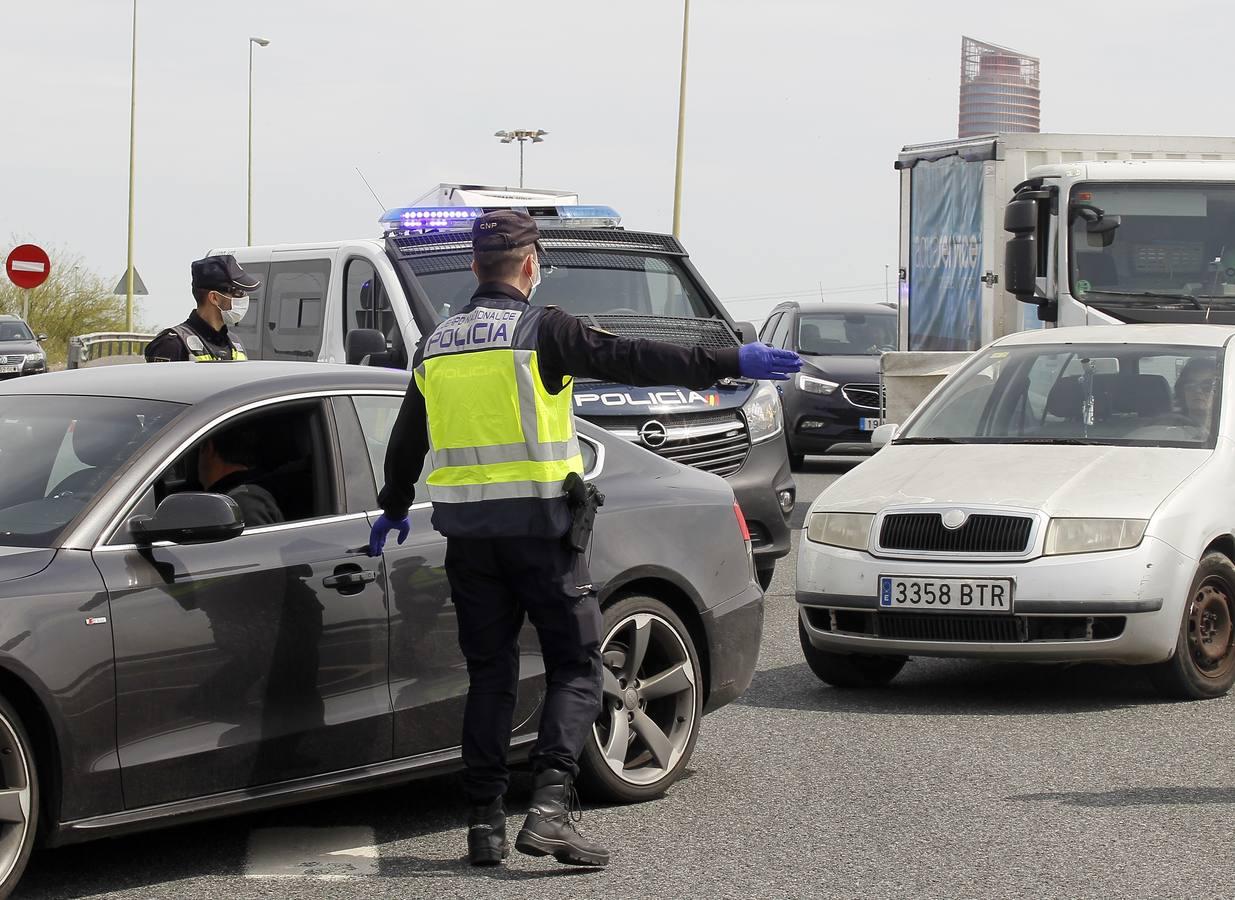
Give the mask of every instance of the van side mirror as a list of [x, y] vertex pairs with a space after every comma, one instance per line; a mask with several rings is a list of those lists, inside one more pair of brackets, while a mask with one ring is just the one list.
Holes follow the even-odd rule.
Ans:
[[1014, 199], [1005, 207], [1004, 230], [1013, 235], [1007, 242], [1005, 253], [1005, 288], [1023, 302], [1036, 303], [1038, 248], [1037, 242], [1038, 216], [1038, 202], [1032, 199]]
[[743, 344], [753, 343], [758, 340], [758, 333], [752, 322], [742, 321], [736, 323], [737, 330]]
[[381, 354], [386, 354], [389, 348], [385, 335], [376, 329], [354, 329], [345, 336], [345, 358], [348, 365], [364, 365], [366, 359]]
[[244, 525], [240, 509], [232, 498], [223, 494], [196, 492], [185, 492], [168, 496], [159, 505], [154, 516], [135, 516], [129, 522], [129, 530], [138, 546], [148, 546], [156, 542], [165, 541], [186, 545], [218, 542], [235, 538], [243, 532]]
[[871, 434], [870, 442], [872, 446], [878, 447], [882, 447], [894, 440], [899, 430], [899, 424], [891, 423], [887, 423], [876, 428]]

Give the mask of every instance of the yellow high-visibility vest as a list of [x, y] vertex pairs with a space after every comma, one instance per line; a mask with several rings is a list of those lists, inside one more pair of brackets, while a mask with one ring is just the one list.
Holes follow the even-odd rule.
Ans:
[[563, 481], [570, 472], [583, 473], [583, 462], [573, 420], [572, 387], [569, 379], [553, 394], [542, 381], [538, 361], [538, 331], [543, 308], [496, 300], [493, 306], [478, 305], [439, 324], [424, 343], [422, 360], [415, 370], [416, 382], [425, 399], [432, 470], [427, 479], [429, 495], [435, 505], [489, 504], [500, 499], [563, 504]]

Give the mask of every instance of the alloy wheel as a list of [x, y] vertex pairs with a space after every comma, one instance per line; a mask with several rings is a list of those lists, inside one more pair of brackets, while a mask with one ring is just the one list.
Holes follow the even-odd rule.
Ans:
[[608, 768], [620, 779], [634, 785], [651, 785], [672, 772], [690, 745], [696, 722], [696, 676], [690, 654], [681, 635], [667, 620], [653, 613], [637, 612], [618, 621], [606, 636], [602, 645], [603, 675], [603, 709], [592, 730]]
[[0, 774], [4, 778], [0, 789], [0, 884], [8, 879], [22, 857], [31, 823], [32, 813], [32, 793], [30, 764], [25, 751], [13, 725], [6, 716], [0, 714]]

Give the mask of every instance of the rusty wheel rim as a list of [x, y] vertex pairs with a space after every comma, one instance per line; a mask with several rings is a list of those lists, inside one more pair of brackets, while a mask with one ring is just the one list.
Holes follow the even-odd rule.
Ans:
[[1192, 599], [1189, 610], [1188, 631], [1188, 645], [1193, 660], [1202, 675], [1217, 680], [1228, 676], [1235, 666], [1235, 628], [1232, 624], [1231, 593], [1225, 583], [1218, 579], [1211, 578], [1203, 582]]

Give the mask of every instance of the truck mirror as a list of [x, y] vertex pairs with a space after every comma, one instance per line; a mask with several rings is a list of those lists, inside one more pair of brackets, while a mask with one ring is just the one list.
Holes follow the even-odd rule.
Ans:
[[345, 355], [347, 364], [352, 365], [364, 364], [364, 359], [386, 353], [389, 348], [386, 338], [381, 332], [373, 329], [354, 329], [347, 334], [345, 340]]
[[1012, 234], [1005, 247], [1005, 288], [1022, 302], [1039, 303], [1036, 295], [1038, 260], [1037, 231], [1039, 216], [1038, 202], [1034, 199], [1013, 199], [1005, 208], [1004, 230]]
[[1005, 209], [1004, 220], [1004, 230], [1015, 235], [1036, 232], [1038, 225], [1038, 203], [1032, 199], [1015, 199], [1010, 201]]
[[753, 343], [758, 340], [758, 335], [753, 323], [744, 321], [735, 323], [740, 337], [743, 344]]

